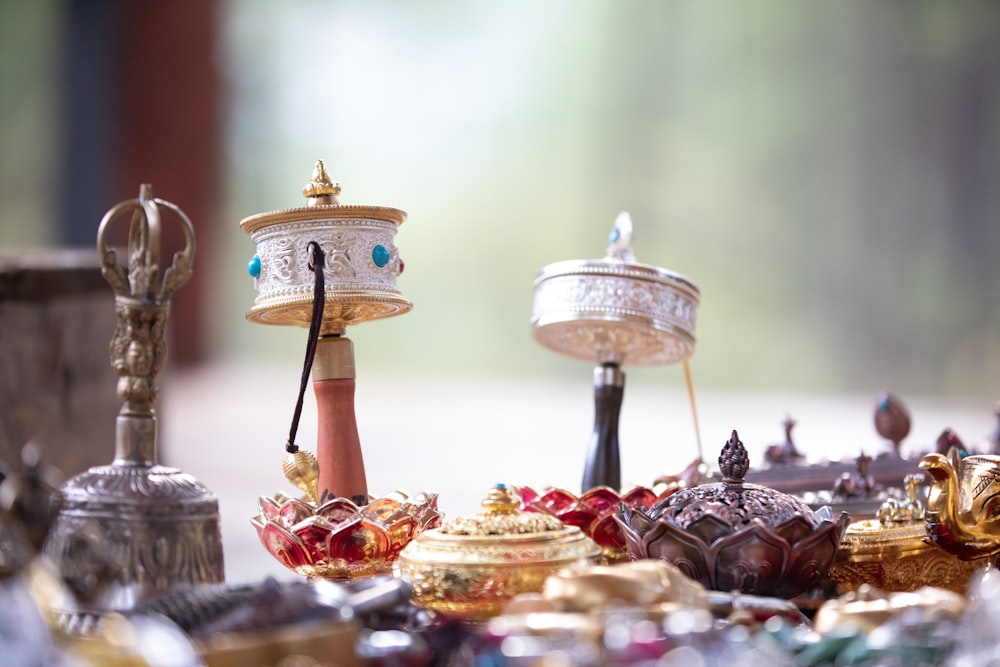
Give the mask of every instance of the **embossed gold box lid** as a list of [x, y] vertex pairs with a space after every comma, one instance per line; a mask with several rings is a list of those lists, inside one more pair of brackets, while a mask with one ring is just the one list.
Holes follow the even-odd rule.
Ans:
[[935, 545], [926, 540], [926, 530], [922, 520], [914, 520], [885, 523], [878, 519], [868, 519], [850, 524], [842, 539], [837, 558], [842, 557], [853, 562], [860, 562], [895, 559], [916, 555], [926, 551], [942, 551]]
[[437, 529], [425, 531], [406, 546], [400, 556], [400, 562], [447, 565], [496, 565], [519, 564], [524, 565], [571, 562], [580, 559], [592, 559], [600, 556], [601, 548], [576, 526], [568, 526], [556, 517], [542, 513], [517, 511], [519, 502], [502, 483], [491, 489], [487, 498], [482, 502], [483, 512], [475, 515], [451, 519]]
[[928, 541], [924, 517], [924, 507], [918, 495], [918, 488], [923, 476], [918, 474], [905, 476], [905, 499], [887, 498], [879, 508], [875, 518], [855, 522], [850, 525], [842, 538], [838, 554], [838, 559], [860, 562], [897, 559], [915, 555], [928, 551], [941, 552], [940, 548]]

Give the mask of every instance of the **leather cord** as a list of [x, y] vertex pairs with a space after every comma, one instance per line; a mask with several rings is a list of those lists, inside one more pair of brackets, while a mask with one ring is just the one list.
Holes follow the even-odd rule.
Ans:
[[325, 302], [325, 281], [324, 276], [325, 254], [316, 241], [310, 241], [307, 246], [307, 250], [310, 254], [309, 270], [314, 273], [314, 292], [311, 319], [308, 334], [305, 357], [300, 382], [300, 386], [287, 441], [285, 445], [286, 452], [292, 454], [298, 451], [298, 446], [295, 442], [303, 405], [304, 397], [309, 381], [323, 317]]

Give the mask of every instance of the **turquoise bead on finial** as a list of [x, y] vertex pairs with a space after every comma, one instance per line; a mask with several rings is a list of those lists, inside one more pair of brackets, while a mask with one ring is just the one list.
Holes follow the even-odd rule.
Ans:
[[262, 266], [260, 256], [256, 255], [248, 261], [247, 270], [250, 276], [254, 278], [259, 278], [261, 274]]

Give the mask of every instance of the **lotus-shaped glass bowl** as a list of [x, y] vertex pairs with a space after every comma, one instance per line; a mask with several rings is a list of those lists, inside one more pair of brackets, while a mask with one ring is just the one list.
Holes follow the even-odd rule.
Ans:
[[560, 519], [564, 524], [577, 527], [601, 547], [606, 562], [615, 563], [629, 560], [625, 538], [614, 516], [622, 504], [633, 509], [640, 508], [647, 509], [676, 491], [677, 487], [669, 488], [658, 495], [655, 491], [646, 487], [637, 486], [621, 494], [606, 486], [600, 486], [589, 490], [579, 496], [560, 488], [547, 488], [540, 495], [529, 486], [516, 486], [511, 489], [520, 499], [520, 511], [545, 513]]
[[421, 531], [440, 526], [441, 515], [437, 508], [437, 494], [420, 493], [411, 497], [403, 492], [395, 492], [373, 500], [362, 508], [346, 498], [336, 498], [318, 507], [311, 503], [281, 495], [259, 498], [259, 512], [251, 520], [265, 549], [286, 567], [309, 578], [348, 579], [372, 576], [391, 572], [400, 551]]
[[630, 559], [657, 558], [671, 562], [687, 575], [713, 590], [728, 591], [736, 590], [755, 595], [790, 598], [803, 594], [827, 574], [850, 519], [845, 512], [836, 522], [828, 506], [816, 511], [794, 497], [763, 486], [742, 482], [749, 463], [746, 451], [734, 430], [719, 459], [724, 481], [688, 488], [668, 497], [647, 510], [622, 507], [615, 516], [624, 533]]

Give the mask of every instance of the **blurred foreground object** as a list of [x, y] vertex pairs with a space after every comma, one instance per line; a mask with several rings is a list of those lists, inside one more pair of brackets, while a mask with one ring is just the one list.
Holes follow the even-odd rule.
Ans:
[[[213, 494], [190, 475], [157, 464], [156, 377], [166, 360], [165, 334], [171, 295], [190, 278], [195, 248], [194, 231], [190, 221], [176, 205], [153, 197], [151, 186], [142, 185], [137, 199], [120, 202], [105, 214], [98, 231], [97, 246], [104, 276], [115, 292], [116, 325], [110, 348], [111, 363], [118, 376], [117, 393], [122, 405], [116, 420], [115, 456], [110, 466], [94, 467], [68, 480], [58, 493], [59, 510], [44, 549], [77, 599], [72, 608], [64, 609], [66, 628], [72, 632], [88, 633], [103, 614], [131, 610], [140, 600], [181, 587], [219, 582], [225, 577], [217, 500]], [[161, 212], [169, 213], [181, 225], [186, 245], [170, 258], [161, 255]], [[108, 245], [112, 224], [123, 215], [130, 215], [126, 266], [119, 265], [116, 251]]]
[[608, 566], [579, 563], [567, 566], [548, 577], [540, 594], [521, 594], [512, 599], [501, 615], [488, 621], [475, 650], [496, 665], [550, 664], [639, 666], [652, 665], [710, 665], [735, 664], [783, 665], [781, 648], [770, 642], [758, 644], [749, 634], [767, 621], [781, 621], [799, 627], [805, 620], [795, 605], [785, 600], [734, 593], [709, 591], [668, 562], [646, 559]]
[[312, 582], [279, 582], [271, 578], [258, 583], [208, 585], [158, 596], [145, 602], [132, 617], [161, 615], [177, 625], [191, 640], [208, 667], [269, 667], [281, 665], [337, 665], [341, 667], [359, 667], [364, 664], [357, 653], [362, 629], [372, 625], [380, 618], [407, 614], [411, 590], [407, 582], [397, 578], [383, 576], [345, 584], [319, 580]]
[[61, 473], [42, 459], [41, 447], [33, 440], [22, 448], [20, 467], [9, 469], [0, 483], [0, 578], [13, 575], [26, 568], [42, 549], [52, 524], [56, 510], [54, 494], [61, 481]]

